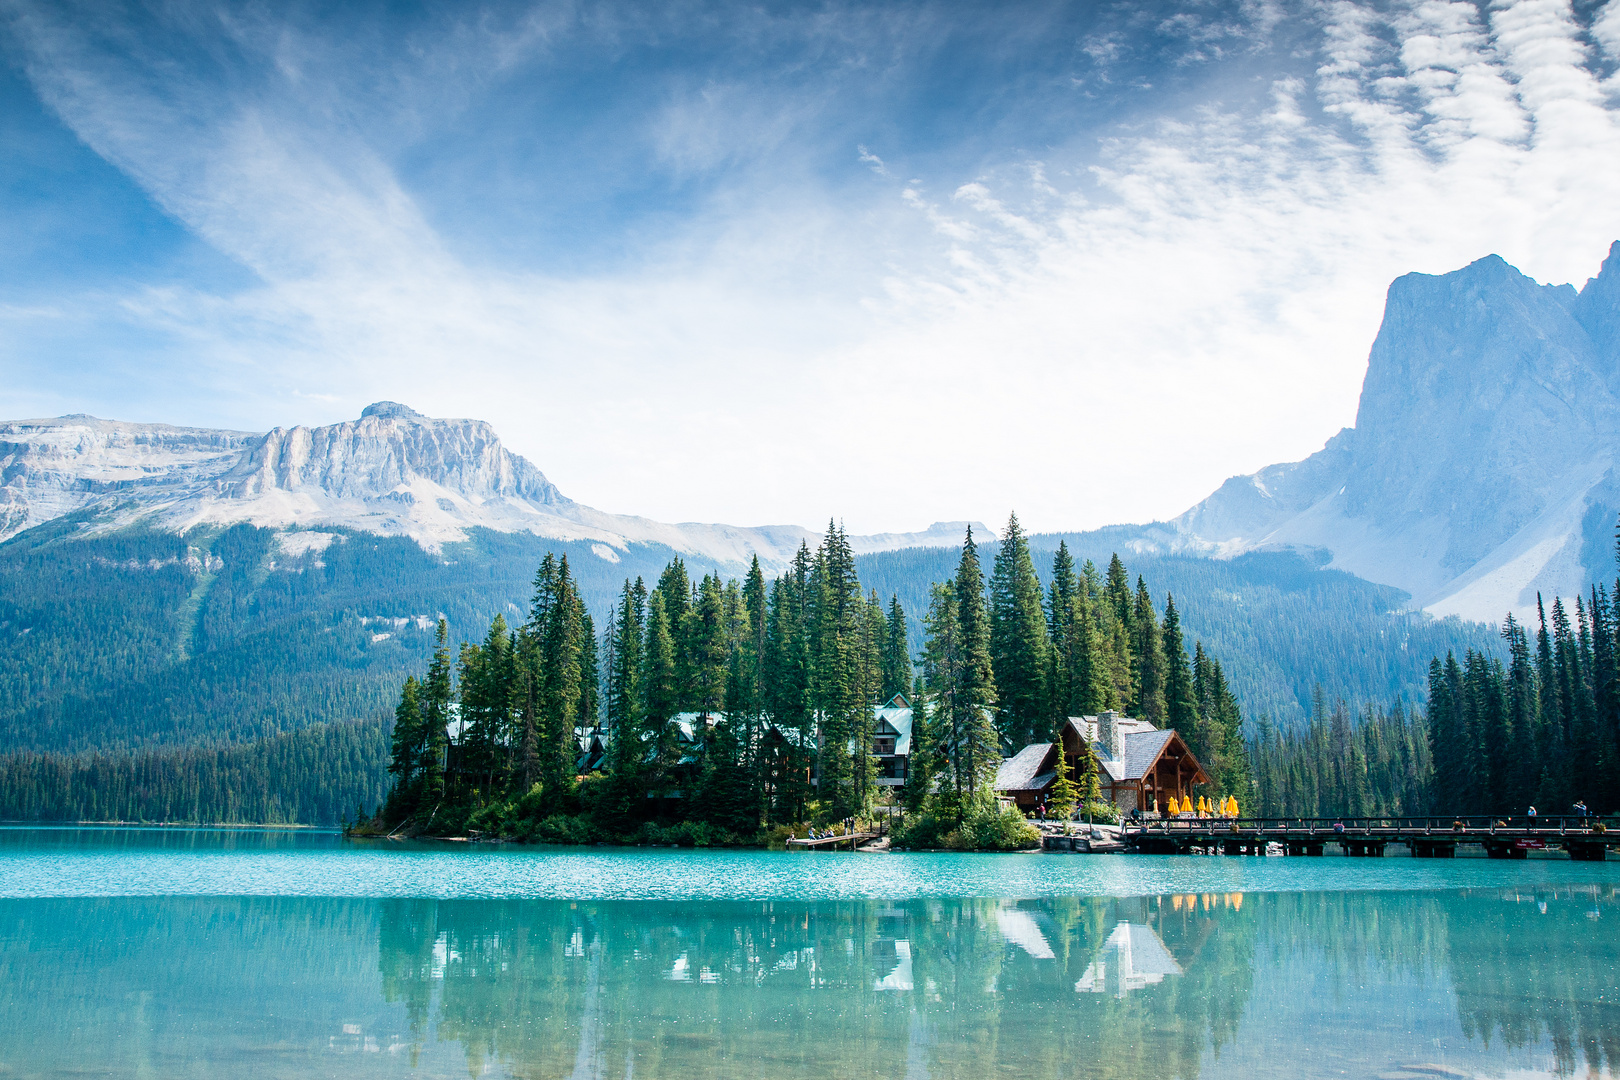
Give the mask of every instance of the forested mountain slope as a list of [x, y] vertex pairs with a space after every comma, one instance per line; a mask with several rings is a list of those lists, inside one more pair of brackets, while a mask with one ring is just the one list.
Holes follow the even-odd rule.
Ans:
[[[1405, 593], [1338, 571], [1320, 569], [1306, 557], [1290, 551], [1253, 552], [1225, 560], [1182, 555], [1136, 554], [1120, 549], [1134, 580], [1139, 573], [1147, 582], [1161, 611], [1167, 593], [1174, 595], [1189, 642], [1199, 640], [1224, 660], [1229, 681], [1249, 718], [1265, 714], [1286, 725], [1309, 713], [1317, 684], [1334, 700], [1420, 703], [1427, 695], [1427, 664], [1435, 653], [1472, 648], [1491, 653], [1502, 652], [1493, 627], [1454, 619], [1439, 619], [1404, 608]], [[953, 553], [932, 548], [864, 555], [859, 562], [862, 580], [882, 596], [897, 593], [908, 611], [922, 610], [928, 582], [948, 575]], [[1076, 558], [1105, 566], [1119, 538], [1106, 530], [1094, 533], [1033, 535], [1028, 540], [1044, 585], [1050, 580], [1051, 556], [1063, 540]]]
[[[457, 636], [477, 637], [496, 612], [518, 622], [527, 613], [534, 571], [547, 551], [567, 556], [599, 629], [625, 576], [653, 579], [676, 552], [656, 545], [628, 544], [618, 564], [597, 558], [589, 545], [479, 529], [431, 554], [410, 539], [339, 530], [291, 535], [245, 525], [180, 535], [145, 528], [86, 534], [70, 516], [0, 544], [0, 749], [98, 750], [227, 743], [292, 731], [317, 722], [377, 718], [390, 713], [402, 676], [426, 665], [433, 620], [443, 613]], [[1402, 595], [1340, 573], [1319, 571], [1293, 553], [1261, 553], [1227, 561], [1159, 556], [1127, 558], [1131, 571], [1145, 575], [1161, 607], [1165, 591], [1176, 593], [1188, 630], [1223, 656], [1245, 710], [1286, 719], [1299, 715], [1315, 681], [1351, 700], [1419, 699], [1429, 656], [1449, 649], [1496, 648], [1488, 629], [1399, 611]], [[950, 576], [952, 550], [915, 548], [859, 557], [860, 578], [884, 598], [897, 593], [914, 620], [925, 608], [928, 585]], [[1078, 556], [1105, 564], [1110, 550], [1088, 534], [1068, 537]], [[1032, 538], [1043, 575], [1059, 537]], [[693, 578], [727, 567], [688, 560]], [[325, 546], [286, 544], [302, 535], [324, 536]]]

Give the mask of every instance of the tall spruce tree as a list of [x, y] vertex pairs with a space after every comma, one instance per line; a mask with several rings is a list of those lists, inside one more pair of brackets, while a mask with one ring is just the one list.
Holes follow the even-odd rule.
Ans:
[[1026, 541], [1015, 513], [1009, 519], [993, 568], [989, 584], [989, 648], [998, 696], [997, 727], [1004, 746], [1016, 749], [1045, 737], [1051, 728], [1052, 713], [1048, 687], [1050, 664], [1046, 621], [1042, 607], [1042, 593]]
[[398, 819], [413, 810], [419, 798], [418, 779], [424, 747], [425, 726], [420, 707], [418, 682], [414, 674], [406, 679], [396, 711], [392, 739], [392, 752], [389, 770], [396, 778], [390, 797], [389, 817]]
[[1164, 662], [1164, 675], [1163, 688], [1165, 722], [1193, 746], [1195, 756], [1199, 756], [1197, 723], [1198, 704], [1195, 698], [1192, 675], [1173, 595], [1167, 595], [1164, 618], [1161, 633], [1161, 652]]
[[814, 716], [810, 693], [810, 655], [809, 598], [812, 558], [807, 545], [802, 544], [790, 567], [772, 584], [766, 632], [762, 698], [768, 725], [768, 750], [764, 760], [767, 812], [771, 820], [794, 822], [806, 820], [811, 791], [810, 778], [814, 762]]
[[1074, 688], [1077, 642], [1081, 632], [1078, 622], [1082, 608], [1080, 602], [1080, 585], [1073, 560], [1065, 541], [1061, 541], [1053, 559], [1052, 577], [1046, 597], [1047, 634], [1049, 645], [1048, 692], [1051, 705], [1050, 718], [1054, 730], [1060, 727], [1065, 717], [1075, 713], [1076, 693]]
[[638, 576], [633, 585], [627, 578], [621, 591], [611, 632], [612, 656], [609, 673], [605, 717], [609, 740], [609, 758], [614, 772], [634, 768], [635, 748], [640, 746], [643, 714], [642, 682], [647, 593], [643, 580]]
[[454, 697], [451, 653], [448, 643], [448, 622], [441, 617], [436, 626], [435, 650], [425, 679], [421, 687], [420, 696], [423, 731], [418, 767], [422, 778], [422, 798], [436, 809], [445, 792], [445, 760], [447, 749], [447, 730], [452, 718], [451, 707]]
[[913, 669], [910, 652], [907, 619], [897, 594], [892, 596], [887, 614], [882, 651], [882, 661], [880, 697], [885, 702], [892, 700], [896, 694], [910, 695], [912, 684]]
[[687, 640], [691, 654], [687, 662], [690, 680], [690, 695], [686, 704], [706, 718], [721, 712], [725, 702], [729, 645], [723, 586], [718, 575], [704, 575], [699, 587], [697, 603], [690, 616], [691, 628]]
[[666, 565], [655, 588], [662, 598], [671, 638], [674, 664], [675, 713], [695, 708], [695, 673], [693, 669], [694, 653], [692, 638], [694, 629], [694, 589], [683, 560], [678, 557]]
[[1164, 724], [1166, 715], [1165, 698], [1166, 665], [1161, 634], [1152, 602], [1143, 578], [1139, 576], [1132, 610], [1133, 656], [1137, 673], [1136, 696], [1131, 705], [1131, 713], [1159, 725]]
[[817, 794], [828, 818], [839, 819], [862, 812], [869, 789], [870, 739], [861, 739], [871, 724], [871, 694], [865, 674], [866, 664], [865, 603], [856, 573], [854, 556], [842, 529], [832, 521], [812, 566], [811, 605], [810, 695], [817, 722]]
[[960, 824], [974, 803], [993, 794], [991, 788], [1000, 759], [999, 739], [990, 714], [997, 700], [990, 659], [988, 615], [985, 609], [983, 577], [970, 527], [967, 532], [955, 579], [934, 587], [927, 622], [928, 636], [924, 654], [930, 730], [937, 773], [924, 779], [934, 791], [939, 815]]

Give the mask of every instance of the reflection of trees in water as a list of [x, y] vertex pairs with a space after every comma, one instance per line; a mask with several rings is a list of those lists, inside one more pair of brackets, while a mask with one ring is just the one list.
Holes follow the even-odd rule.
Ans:
[[[1592, 1072], [1620, 1070], [1620, 950], [1612, 927], [1617, 916], [1615, 889], [1470, 898], [1453, 914], [1450, 937], [1450, 970], [1465, 1033], [1488, 1044], [1497, 1040], [1511, 1048], [1534, 1044], [1544, 1037], [1550, 1042], [1558, 1072], [1572, 1073], [1582, 1060]], [[1594, 934], [1593, 922], [1609, 926]]]
[[[1253, 909], [1215, 903], [1073, 898], [1015, 904], [984, 900], [799, 904], [578, 904], [532, 901], [389, 901], [382, 904], [380, 969], [387, 998], [405, 1004], [416, 1039], [426, 1038], [430, 1019], [438, 1038], [462, 1043], [474, 1073], [495, 1060], [523, 1076], [699, 1075], [920, 1076], [1068, 1075], [1183, 1078], [1196, 1077], [1206, 1047], [1220, 1048], [1233, 1034], [1252, 987]], [[1139, 967], [1122, 990], [1121, 923], [1136, 926], [1136, 964], [1177, 966], [1184, 973], [1154, 980]], [[1102, 957], [1107, 992], [1076, 990]], [[1162, 940], [1163, 960], [1147, 955]]]
[[1265, 913], [1260, 962], [1280, 963], [1287, 951], [1306, 956], [1341, 985], [1361, 981], [1372, 966], [1390, 980], [1404, 975], [1450, 983], [1455, 993], [1460, 1026], [1470, 1041], [1517, 1050], [1549, 1041], [1557, 1071], [1570, 1074], [1583, 1062], [1593, 1071], [1620, 1066], [1620, 949], [1612, 933], [1595, 932], [1595, 926], [1619, 918], [1614, 887], [1581, 891], [1425, 893], [1319, 893], [1256, 895], [1249, 899]]

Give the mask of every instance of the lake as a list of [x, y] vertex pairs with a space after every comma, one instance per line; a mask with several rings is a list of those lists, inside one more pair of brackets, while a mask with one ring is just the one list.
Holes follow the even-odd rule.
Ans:
[[1613, 1072], [1620, 1048], [1620, 865], [1545, 860], [906, 855], [498, 848], [346, 841], [334, 834], [284, 831], [0, 829], [0, 1078], [54, 1076], [779, 1077], [1375, 1077], [1404, 1080]]

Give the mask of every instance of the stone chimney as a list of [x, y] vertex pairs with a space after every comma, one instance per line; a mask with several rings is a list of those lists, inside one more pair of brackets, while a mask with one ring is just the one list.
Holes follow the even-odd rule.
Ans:
[[1098, 716], [1098, 740], [1112, 760], [1118, 761], [1123, 758], [1123, 733], [1117, 722], [1119, 718], [1115, 711], [1109, 709]]

